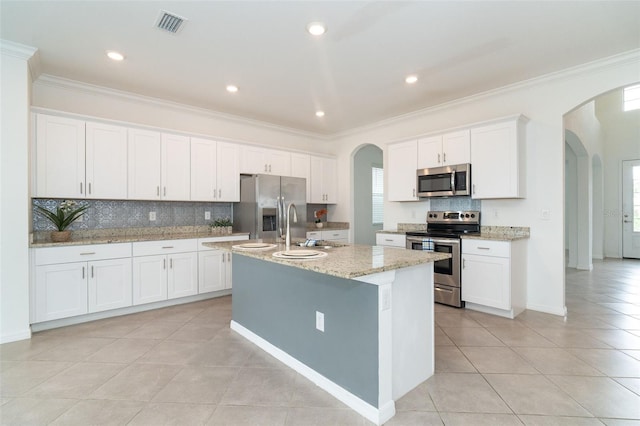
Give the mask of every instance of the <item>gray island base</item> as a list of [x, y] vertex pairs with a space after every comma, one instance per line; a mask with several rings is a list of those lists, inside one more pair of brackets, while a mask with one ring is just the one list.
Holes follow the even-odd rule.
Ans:
[[[328, 249], [328, 257], [315, 260], [281, 260], [271, 257], [272, 253], [283, 248], [257, 252], [233, 251], [233, 287], [231, 328], [371, 421], [380, 425], [395, 416], [395, 401], [434, 374], [434, 365], [433, 261], [448, 257], [444, 254], [402, 250], [391, 248], [352, 245]], [[214, 247], [230, 249], [232, 245], [213, 243]], [[344, 269], [338, 270], [337, 264], [345, 264]]]

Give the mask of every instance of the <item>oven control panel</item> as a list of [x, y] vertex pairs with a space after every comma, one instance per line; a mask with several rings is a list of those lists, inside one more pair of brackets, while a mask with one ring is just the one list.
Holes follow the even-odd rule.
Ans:
[[480, 211], [429, 211], [427, 214], [427, 223], [465, 223], [476, 224], [480, 223]]

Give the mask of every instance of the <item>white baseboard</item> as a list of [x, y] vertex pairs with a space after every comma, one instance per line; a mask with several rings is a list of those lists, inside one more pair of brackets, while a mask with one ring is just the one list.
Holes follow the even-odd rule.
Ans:
[[236, 322], [231, 320], [230, 328], [283, 363], [305, 377], [330, 394], [370, 421], [378, 425], [382, 425], [395, 415], [395, 405], [394, 401], [390, 401], [379, 408], [374, 407], [309, 367]]
[[560, 316], [566, 316], [567, 311], [566, 306], [559, 308], [542, 305], [537, 305], [527, 303], [526, 309]]
[[8, 343], [23, 340], [30, 339], [31, 337], [31, 331], [28, 327], [27, 329], [19, 332], [5, 335], [0, 335], [0, 344]]

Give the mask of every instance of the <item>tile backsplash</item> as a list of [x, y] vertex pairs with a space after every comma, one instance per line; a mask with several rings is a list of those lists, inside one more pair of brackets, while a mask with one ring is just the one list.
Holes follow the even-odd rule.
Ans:
[[481, 211], [481, 200], [475, 200], [470, 197], [452, 197], [448, 198], [430, 198], [430, 211]]
[[[232, 203], [182, 202], [158, 201], [102, 200], [74, 200], [79, 204], [89, 206], [82, 218], [82, 222], [76, 221], [67, 229], [76, 230], [147, 227], [188, 226], [207, 225], [217, 218], [233, 218]], [[40, 231], [53, 230], [54, 226], [34, 207], [38, 205], [54, 211], [62, 200], [58, 199], [32, 199], [33, 217], [33, 231]], [[149, 212], [156, 212], [156, 221], [149, 221]], [[205, 211], [211, 212], [211, 220], [205, 220]]]

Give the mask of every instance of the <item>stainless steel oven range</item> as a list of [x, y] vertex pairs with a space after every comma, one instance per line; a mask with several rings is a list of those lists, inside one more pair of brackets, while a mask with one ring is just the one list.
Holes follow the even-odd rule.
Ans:
[[480, 211], [430, 211], [427, 215], [427, 230], [406, 232], [407, 249], [425, 250], [452, 254], [452, 258], [434, 262], [434, 298], [435, 302], [457, 307], [464, 307], [464, 303], [461, 299], [461, 255], [460, 236], [463, 234], [480, 233]]

